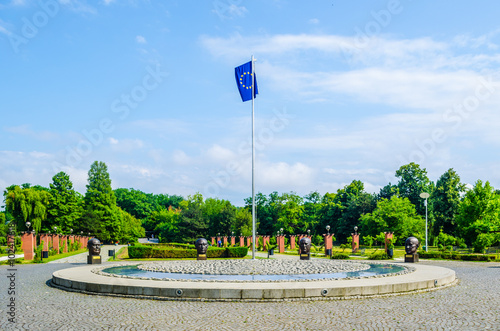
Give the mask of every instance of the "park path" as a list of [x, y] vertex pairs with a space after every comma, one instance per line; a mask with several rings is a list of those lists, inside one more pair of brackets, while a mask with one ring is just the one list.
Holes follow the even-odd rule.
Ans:
[[[60, 259], [49, 262], [50, 263], [85, 263], [86, 265], [87, 261], [88, 251], [87, 252]], [[109, 260], [108, 251], [114, 249], [116, 253], [117, 251], [123, 247], [126, 247], [126, 245], [105, 245], [101, 246], [101, 257], [103, 262]]]

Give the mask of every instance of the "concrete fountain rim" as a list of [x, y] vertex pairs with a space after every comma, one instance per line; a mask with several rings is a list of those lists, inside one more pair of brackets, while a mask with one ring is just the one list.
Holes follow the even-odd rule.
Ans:
[[[457, 280], [454, 271], [448, 268], [417, 263], [413, 264], [398, 262], [391, 262], [395, 264], [415, 267], [414, 272], [398, 276], [337, 281], [291, 282], [268, 282], [262, 283], [244, 282], [169, 282], [144, 279], [131, 279], [103, 276], [92, 272], [96, 265], [87, 265], [58, 270], [53, 273], [50, 285], [59, 289], [87, 294], [142, 299], [167, 300], [212, 301], [279, 301], [312, 300], [334, 300], [396, 295], [441, 289], [456, 284]], [[115, 263], [106, 263], [105, 267], [116, 265]]]

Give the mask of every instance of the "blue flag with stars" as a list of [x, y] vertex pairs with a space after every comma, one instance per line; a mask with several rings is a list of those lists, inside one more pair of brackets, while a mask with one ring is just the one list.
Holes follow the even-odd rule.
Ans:
[[252, 61], [249, 62], [235, 68], [235, 76], [237, 85], [243, 102], [247, 101], [252, 99], [252, 89], [254, 92], [254, 99], [258, 93], [257, 83], [256, 76], [254, 80], [255, 88], [252, 88]]

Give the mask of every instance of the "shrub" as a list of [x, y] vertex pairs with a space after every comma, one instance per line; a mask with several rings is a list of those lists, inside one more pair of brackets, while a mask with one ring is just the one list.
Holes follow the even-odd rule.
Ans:
[[228, 257], [236, 257], [240, 258], [245, 257], [248, 253], [248, 248], [246, 247], [230, 247], [227, 249], [227, 253]]
[[348, 253], [340, 252], [333, 252], [331, 256], [331, 259], [348, 259], [350, 258]]
[[[128, 253], [130, 258], [195, 258], [197, 255], [196, 249], [187, 248], [175, 248], [163, 246], [156, 246], [137, 244], [136, 245], [128, 247]], [[207, 258], [243, 257], [247, 255], [248, 251], [248, 247], [229, 247], [225, 248], [209, 247], [207, 251]]]
[[374, 252], [368, 256], [368, 259], [371, 260], [384, 260], [389, 259], [389, 256], [384, 252], [386, 251], [376, 251]]
[[0, 245], [4, 246], [5, 245], [7, 244], [7, 239], [4, 237], [0, 237]]

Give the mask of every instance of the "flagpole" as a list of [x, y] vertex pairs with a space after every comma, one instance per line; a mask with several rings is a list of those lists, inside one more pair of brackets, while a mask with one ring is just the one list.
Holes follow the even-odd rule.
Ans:
[[252, 247], [252, 259], [255, 260], [256, 235], [256, 230], [255, 209], [255, 187], [254, 183], [255, 175], [255, 152], [254, 133], [255, 129], [254, 118], [254, 106], [255, 84], [255, 60], [253, 54], [251, 58], [252, 78], [252, 88], [251, 92], [252, 96], [252, 240], [253, 244]]

